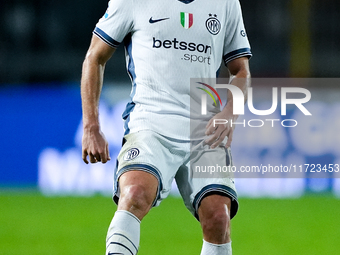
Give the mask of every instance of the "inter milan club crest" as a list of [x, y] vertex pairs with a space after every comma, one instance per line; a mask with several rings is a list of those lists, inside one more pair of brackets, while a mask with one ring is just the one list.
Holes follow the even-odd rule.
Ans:
[[181, 12], [180, 14], [180, 18], [181, 24], [185, 29], [189, 29], [193, 24], [193, 15], [194, 14], [190, 13]]
[[137, 157], [139, 154], [139, 150], [137, 148], [133, 148], [129, 150], [125, 153], [124, 158], [124, 160], [128, 161], [133, 159]]
[[218, 15], [214, 14], [215, 15], [209, 14], [209, 18], [206, 21], [206, 27], [209, 32], [214, 35], [216, 35], [220, 32], [221, 26], [220, 22], [217, 18], [217, 16]]

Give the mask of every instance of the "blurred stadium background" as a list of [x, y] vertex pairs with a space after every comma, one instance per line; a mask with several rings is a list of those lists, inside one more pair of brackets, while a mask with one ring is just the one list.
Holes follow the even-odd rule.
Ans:
[[[107, 226], [116, 207], [110, 201], [114, 160], [105, 165], [84, 165], [81, 159], [81, 106], [79, 84], [82, 64], [95, 24], [107, 9], [107, 1], [82, 1], [0, 0], [0, 153], [2, 157], [0, 168], [0, 254], [104, 254], [104, 240]], [[233, 245], [235, 254], [339, 254], [340, 245], [337, 239], [340, 233], [340, 180], [330, 174], [323, 178], [313, 179], [305, 177], [298, 179], [242, 179], [236, 180], [241, 202], [241, 210], [233, 222]], [[250, 63], [253, 77], [339, 78], [340, 74], [340, 2], [335, 0], [322, 1], [318, 0], [241, 0], [244, 18], [254, 57]], [[295, 162], [340, 163], [340, 90], [335, 79], [315, 89], [312, 107], [316, 122], [302, 122], [298, 129], [281, 133], [280, 139], [267, 139], [275, 137], [275, 133], [258, 133], [250, 146], [244, 147], [235, 143], [234, 151], [246, 151], [250, 162], [256, 162], [268, 157], [282, 163], [294, 158]], [[199, 254], [202, 237], [199, 226], [185, 209], [174, 187], [171, 198], [163, 202], [159, 208], [153, 209], [142, 225], [143, 233], [140, 254]], [[107, 66], [100, 114], [103, 130], [110, 144], [111, 157], [114, 159], [120, 149], [122, 132], [121, 113], [129, 97], [130, 85], [125, 69], [124, 50], [121, 46]], [[243, 134], [236, 133], [235, 141]]]

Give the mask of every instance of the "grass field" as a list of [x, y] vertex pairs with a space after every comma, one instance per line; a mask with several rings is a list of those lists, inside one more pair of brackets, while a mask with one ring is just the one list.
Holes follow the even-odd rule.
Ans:
[[[116, 207], [111, 203], [110, 198], [98, 196], [85, 198], [65, 197], [58, 197], [46, 198], [35, 192], [0, 192], [0, 255], [7, 255], [75, 255], [79, 254], [104, 255], [105, 251], [104, 242], [107, 228]], [[239, 255], [266, 254], [297, 254], [301, 255], [340, 254], [340, 200], [327, 196], [310, 196], [295, 200], [279, 199], [240, 199], [240, 209], [239, 213], [232, 222], [233, 254]], [[152, 209], [150, 213], [142, 222], [142, 234], [139, 255], [199, 255], [202, 238], [199, 224], [184, 207], [181, 199], [169, 197], [157, 208]]]

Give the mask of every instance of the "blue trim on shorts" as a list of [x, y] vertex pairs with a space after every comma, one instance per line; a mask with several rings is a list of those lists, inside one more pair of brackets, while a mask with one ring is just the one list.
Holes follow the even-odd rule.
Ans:
[[159, 198], [160, 200], [160, 192], [162, 191], [163, 187], [161, 176], [158, 170], [155, 168], [149, 165], [143, 164], [130, 164], [132, 165], [128, 165], [119, 170], [119, 171], [116, 177], [115, 175], [114, 194], [114, 200], [118, 205], [118, 199], [120, 199], [116, 196], [117, 190], [118, 192], [118, 187], [117, 185], [119, 177], [124, 173], [129, 171], [130, 170], [138, 170], [147, 172], [151, 174], [157, 178], [158, 182], [158, 187], [157, 196], [154, 202], [153, 201], [153, 206], [155, 206], [158, 200]]
[[232, 219], [236, 214], [238, 210], [238, 204], [237, 195], [235, 191], [229, 187], [224, 185], [216, 184], [212, 184], [204, 187], [201, 190], [195, 197], [192, 205], [195, 211], [195, 216], [199, 221], [198, 213], [198, 209], [203, 199], [212, 193], [214, 194], [218, 194], [225, 195], [231, 199], [231, 203], [230, 218]]

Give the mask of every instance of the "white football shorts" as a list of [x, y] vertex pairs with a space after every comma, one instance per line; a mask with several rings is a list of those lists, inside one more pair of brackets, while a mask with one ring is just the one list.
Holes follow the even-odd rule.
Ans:
[[155, 176], [158, 180], [159, 185], [156, 199], [155, 200], [153, 206], [158, 206], [162, 200], [166, 198], [170, 192], [173, 180], [175, 178], [178, 188], [186, 206], [191, 213], [198, 219], [198, 209], [203, 198], [212, 194], [218, 194], [229, 197], [232, 201], [231, 210], [231, 219], [236, 215], [238, 208], [237, 194], [231, 172], [217, 172], [223, 167], [232, 166], [232, 162], [230, 148], [226, 149], [223, 144], [215, 149], [211, 149], [201, 141], [196, 141], [192, 142], [185, 140], [179, 140], [163, 136], [150, 130], [143, 130], [138, 132], [125, 135], [123, 141], [123, 145], [117, 160], [117, 165], [114, 176], [114, 201], [118, 203], [120, 193], [119, 188], [119, 178], [123, 173], [133, 170], [139, 170], [147, 172]]

